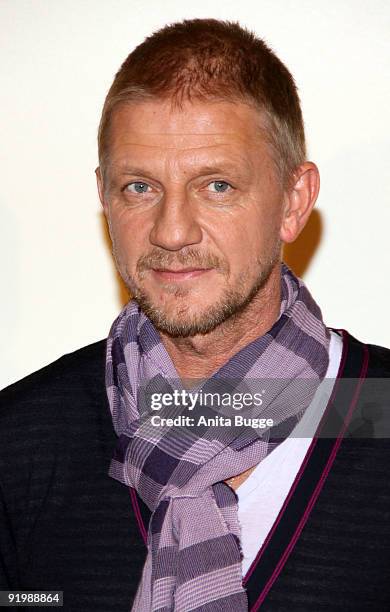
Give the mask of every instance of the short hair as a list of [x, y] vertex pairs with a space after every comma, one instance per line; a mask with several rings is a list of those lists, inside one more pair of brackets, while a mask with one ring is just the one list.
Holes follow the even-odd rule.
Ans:
[[262, 112], [264, 131], [283, 186], [289, 183], [295, 170], [306, 158], [304, 127], [298, 92], [293, 78], [286, 67], [265, 42], [237, 23], [212, 19], [192, 19], [165, 26], [148, 37], [130, 53], [118, 71], [108, 92], [104, 105], [98, 133], [99, 162], [103, 168], [106, 158], [111, 116], [116, 107], [125, 103], [153, 99], [171, 99], [173, 105], [181, 106], [183, 102], [193, 100], [210, 101], [219, 100], [248, 103]]

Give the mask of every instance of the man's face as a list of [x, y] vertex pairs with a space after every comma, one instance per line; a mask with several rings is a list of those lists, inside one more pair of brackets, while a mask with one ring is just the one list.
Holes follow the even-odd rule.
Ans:
[[277, 178], [276, 171], [261, 129], [259, 112], [242, 103], [218, 102], [191, 102], [173, 111], [170, 101], [156, 101], [129, 104], [118, 108], [112, 118], [107, 164], [100, 190], [109, 224], [115, 258], [120, 274], [131, 293], [158, 329], [173, 336], [190, 336], [208, 332], [242, 309], [258, 295], [280, 257], [280, 228], [282, 213], [283, 191]]

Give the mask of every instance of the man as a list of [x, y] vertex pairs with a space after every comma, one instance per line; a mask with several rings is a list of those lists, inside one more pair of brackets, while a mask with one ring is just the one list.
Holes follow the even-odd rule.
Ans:
[[[386, 441], [352, 437], [347, 432], [362, 395], [362, 382], [368, 377], [389, 378], [390, 351], [361, 343], [346, 333], [328, 329], [309, 290], [281, 261], [282, 244], [294, 241], [307, 221], [319, 192], [318, 168], [306, 160], [303, 124], [297, 91], [290, 73], [264, 43], [236, 24], [207, 20], [194, 20], [168, 26], [144, 41], [123, 63], [106, 98], [99, 130], [98, 190], [111, 233], [115, 262], [133, 298], [114, 322], [108, 338], [61, 359], [3, 391], [1, 468], [2, 522], [0, 545], [2, 564], [1, 587], [6, 590], [63, 591], [65, 610], [223, 610], [388, 610], [388, 503], [389, 489], [385, 459], [389, 452]], [[237, 417], [237, 395], [250, 401], [239, 405], [244, 427]], [[202, 400], [218, 397], [217, 406]]]

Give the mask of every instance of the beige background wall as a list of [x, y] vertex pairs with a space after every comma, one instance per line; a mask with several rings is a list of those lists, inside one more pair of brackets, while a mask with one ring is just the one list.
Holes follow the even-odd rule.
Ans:
[[389, 90], [390, 3], [379, 0], [244, 0], [238, 1], [120, 0], [2, 0], [0, 4], [1, 150], [1, 333], [2, 357], [0, 387], [79, 347], [105, 336], [124, 299], [112, 265], [95, 188], [96, 129], [103, 100], [115, 72], [129, 51], [150, 32], [166, 23], [188, 17], [217, 17], [241, 21], [267, 40], [295, 75], [301, 94], [311, 158], [318, 163], [323, 178], [317, 212], [305, 234], [287, 258], [303, 276], [321, 306], [327, 324], [345, 328], [363, 340], [390, 346], [389, 301], [390, 153]]

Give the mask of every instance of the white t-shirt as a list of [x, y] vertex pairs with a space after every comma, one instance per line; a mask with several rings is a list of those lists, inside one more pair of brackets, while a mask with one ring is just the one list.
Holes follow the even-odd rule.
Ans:
[[[241, 546], [244, 557], [242, 563], [242, 571], [244, 576], [268, 534], [280, 511], [304, 459], [313, 438], [308, 436], [308, 432], [314, 433], [326, 408], [339, 368], [342, 350], [342, 339], [336, 332], [331, 332], [329, 355], [329, 365], [324, 380], [318, 388], [313, 400], [291, 435], [264, 459], [259, 464], [247, 479], [236, 491], [238, 498], [238, 516], [241, 527]], [[298, 431], [305, 431], [304, 435], [300, 436]]]

